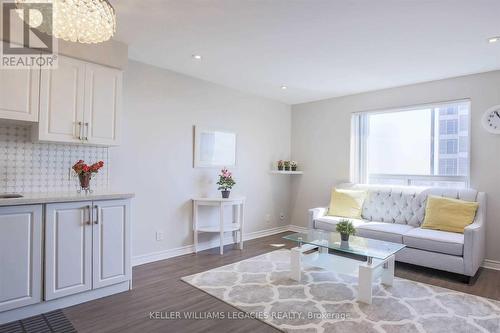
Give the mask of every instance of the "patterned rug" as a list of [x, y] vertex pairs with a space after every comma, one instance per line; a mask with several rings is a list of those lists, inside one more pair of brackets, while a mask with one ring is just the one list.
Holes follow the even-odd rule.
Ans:
[[249, 317], [259, 319], [285, 332], [360, 332], [411, 333], [415, 332], [438, 333], [446, 332], [463, 333], [483, 332], [481, 333], [500, 332], [500, 302], [480, 297], [403, 279], [395, 278], [394, 285], [390, 287], [379, 284], [374, 285], [373, 302], [370, 306], [356, 301], [357, 291], [356, 278], [328, 272], [318, 268], [305, 269], [301, 283], [289, 278], [290, 250], [279, 250], [236, 263], [182, 278], [182, 280], [245, 312]]

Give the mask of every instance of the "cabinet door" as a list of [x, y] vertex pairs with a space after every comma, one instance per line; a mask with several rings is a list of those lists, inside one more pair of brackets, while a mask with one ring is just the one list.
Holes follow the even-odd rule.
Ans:
[[49, 300], [89, 290], [92, 288], [91, 274], [92, 262], [92, 243], [91, 202], [46, 204], [45, 229], [45, 299]]
[[119, 145], [121, 106], [122, 82], [122, 71], [94, 64], [86, 64], [85, 97], [85, 135], [88, 139], [88, 143], [103, 145]]
[[40, 95], [40, 113], [38, 131], [38, 139], [42, 141], [69, 142], [80, 142], [83, 135], [84, 89], [85, 75], [85, 63], [78, 60], [59, 55], [58, 68], [43, 70], [41, 72]]
[[29, 206], [0, 207], [0, 312], [24, 306], [41, 302], [42, 272], [42, 209], [41, 205]]
[[33, 69], [0, 69], [0, 119], [18, 120], [35, 122], [38, 121], [39, 99], [40, 69], [36, 68]]
[[112, 200], [108, 201], [94, 201], [95, 214], [93, 228], [93, 284], [94, 288], [98, 288], [117, 283], [130, 280], [131, 276], [130, 249], [130, 217], [129, 200]]

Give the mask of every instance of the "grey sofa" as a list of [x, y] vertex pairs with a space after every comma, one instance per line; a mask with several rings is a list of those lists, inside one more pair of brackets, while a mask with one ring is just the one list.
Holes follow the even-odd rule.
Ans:
[[[419, 265], [460, 274], [470, 277], [474, 276], [484, 260], [485, 250], [485, 224], [486, 196], [484, 192], [478, 192], [472, 189], [379, 186], [354, 184], [340, 184], [337, 188], [367, 191], [367, 196], [362, 209], [362, 219], [350, 219], [356, 227], [358, 236], [405, 244], [405, 248], [396, 254], [397, 261]], [[433, 195], [479, 202], [479, 206], [474, 222], [465, 228], [464, 234], [419, 228], [424, 220], [427, 195]], [[337, 223], [342, 217], [328, 216], [326, 207], [309, 209], [309, 228], [320, 229], [334, 231]]]

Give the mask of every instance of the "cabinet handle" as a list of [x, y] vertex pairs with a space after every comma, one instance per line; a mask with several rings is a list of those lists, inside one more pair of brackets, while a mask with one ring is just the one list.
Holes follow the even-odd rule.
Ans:
[[98, 204], [97, 206], [96, 204], [94, 207], [96, 210], [96, 220], [94, 222], [95, 224], [99, 224], [100, 217]]
[[88, 135], [89, 127], [89, 123], [87, 122], [84, 123], [85, 129], [85, 135], [83, 139], [83, 140], [88, 141]]
[[91, 225], [92, 214], [92, 210], [90, 205], [87, 206], [88, 214], [88, 221], [86, 223], [87, 225]]
[[82, 122], [78, 122], [79, 127], [78, 132], [78, 139], [81, 140], [82, 140]]

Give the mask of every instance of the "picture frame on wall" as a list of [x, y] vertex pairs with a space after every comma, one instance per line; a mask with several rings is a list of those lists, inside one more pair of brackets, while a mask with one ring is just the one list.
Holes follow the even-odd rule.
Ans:
[[194, 168], [203, 168], [236, 167], [236, 154], [237, 134], [231, 131], [194, 126]]

